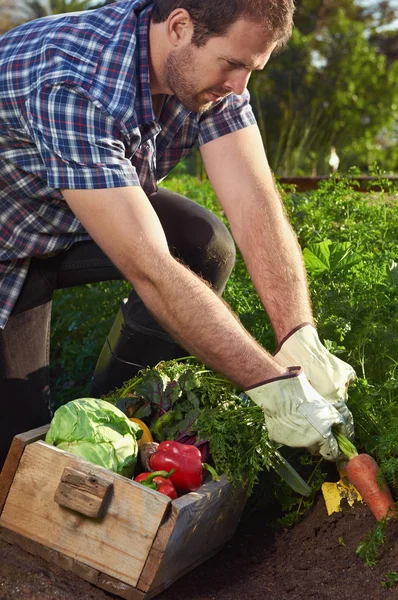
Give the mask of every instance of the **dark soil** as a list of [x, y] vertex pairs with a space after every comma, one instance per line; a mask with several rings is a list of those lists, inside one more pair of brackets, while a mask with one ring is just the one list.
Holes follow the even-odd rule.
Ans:
[[[382, 585], [388, 572], [398, 572], [398, 521], [389, 521], [387, 540], [380, 552], [379, 559], [375, 567], [364, 567], [363, 560], [355, 554], [358, 544], [375, 525], [374, 518], [365, 506], [358, 504], [353, 508], [346, 507], [343, 512], [327, 516], [322, 497], [304, 520], [292, 529], [276, 532], [270, 528], [266, 512], [257, 512], [243, 520], [233, 540], [215, 557], [189, 573], [157, 597], [159, 600], [306, 600], [312, 598], [316, 600], [371, 600], [398, 599], [398, 581], [389, 588]], [[0, 600], [108, 600], [115, 597], [62, 570], [26, 553], [17, 547], [0, 541]]]

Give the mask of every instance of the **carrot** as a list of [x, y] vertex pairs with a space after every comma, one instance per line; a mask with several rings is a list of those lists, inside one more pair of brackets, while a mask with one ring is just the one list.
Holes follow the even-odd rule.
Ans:
[[357, 490], [375, 517], [378, 522], [385, 517], [396, 517], [396, 507], [389, 488], [384, 480], [382, 490], [380, 487], [377, 479], [379, 468], [375, 460], [369, 454], [358, 454], [356, 448], [346, 437], [341, 434], [333, 432], [339, 445], [340, 449], [349, 459], [346, 467], [346, 471], [348, 479]]

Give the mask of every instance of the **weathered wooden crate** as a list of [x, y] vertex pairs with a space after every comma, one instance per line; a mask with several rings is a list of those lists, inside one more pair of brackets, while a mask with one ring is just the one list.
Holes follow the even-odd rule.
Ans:
[[0, 477], [0, 535], [3, 539], [66, 569], [95, 585], [128, 600], [146, 600], [157, 595], [181, 576], [215, 554], [235, 533], [246, 499], [243, 492], [234, 490], [224, 477], [218, 482], [206, 482], [199, 490], [172, 501], [167, 497], [103, 468], [47, 444], [43, 441], [49, 426], [45, 426], [15, 437]]

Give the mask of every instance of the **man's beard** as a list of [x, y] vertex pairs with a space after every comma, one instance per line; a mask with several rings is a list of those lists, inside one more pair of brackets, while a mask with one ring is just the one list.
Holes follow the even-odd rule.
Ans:
[[178, 52], [170, 53], [166, 61], [163, 79], [164, 83], [182, 103], [185, 107], [193, 112], [202, 112], [211, 107], [213, 103], [210, 101], [201, 101], [199, 97], [207, 91], [202, 89], [202, 92], [198, 92], [195, 87], [195, 80], [188, 77], [187, 74], [195, 72], [195, 65], [193, 57], [192, 48], [188, 46]]

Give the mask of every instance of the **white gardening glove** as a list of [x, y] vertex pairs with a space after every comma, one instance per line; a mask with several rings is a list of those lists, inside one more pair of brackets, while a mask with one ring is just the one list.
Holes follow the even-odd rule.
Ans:
[[283, 342], [279, 350], [274, 356], [274, 360], [280, 365], [286, 368], [293, 365], [300, 365], [304, 371], [310, 383], [317, 392], [337, 409], [343, 417], [347, 427], [348, 437], [352, 440], [354, 436], [354, 428], [353, 417], [346, 404], [348, 393], [347, 389], [349, 384], [355, 380], [356, 374], [353, 368], [347, 363], [338, 358], [329, 352], [319, 339], [317, 331], [311, 324], [305, 324], [288, 336]]
[[342, 434], [347, 435], [344, 419], [336, 409], [316, 392], [301, 369], [291, 368], [288, 374], [264, 383], [245, 392], [253, 401], [263, 409], [270, 440], [291, 447], [303, 447], [313, 454], [320, 454], [325, 458], [332, 461], [341, 460], [342, 456], [331, 428], [335, 425]]

